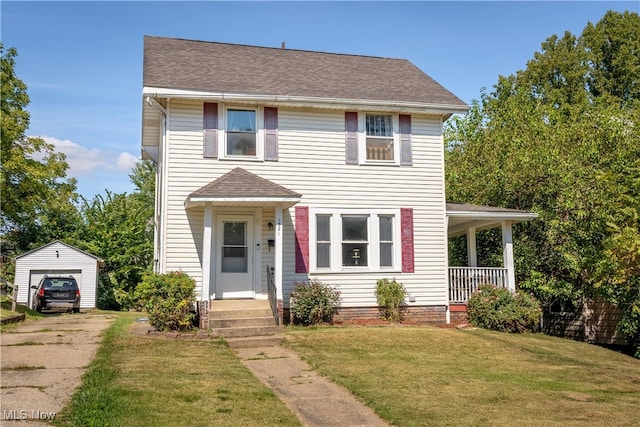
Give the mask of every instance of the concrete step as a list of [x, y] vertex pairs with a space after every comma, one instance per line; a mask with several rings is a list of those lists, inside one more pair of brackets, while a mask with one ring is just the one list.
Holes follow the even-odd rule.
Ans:
[[246, 337], [274, 335], [283, 331], [283, 327], [274, 325], [268, 326], [251, 326], [237, 327], [215, 328], [211, 328], [211, 335], [216, 336], [220, 336], [225, 338]]
[[244, 348], [271, 347], [280, 345], [283, 339], [282, 335], [271, 335], [269, 336], [239, 337], [233, 338], [229, 338], [225, 339], [231, 349]]
[[271, 326], [275, 325], [275, 321], [273, 316], [268, 312], [269, 316], [263, 317], [252, 317], [226, 318], [214, 318], [209, 321], [210, 328], [222, 328], [237, 327], [260, 326]]
[[222, 309], [210, 308], [208, 313], [209, 319], [226, 319], [249, 318], [273, 317], [273, 313], [270, 307], [268, 308], [244, 309]]
[[270, 309], [270, 305], [269, 300], [241, 299], [231, 299], [227, 300], [210, 300], [210, 310], [222, 310], [245, 309], [249, 309], [266, 308]]

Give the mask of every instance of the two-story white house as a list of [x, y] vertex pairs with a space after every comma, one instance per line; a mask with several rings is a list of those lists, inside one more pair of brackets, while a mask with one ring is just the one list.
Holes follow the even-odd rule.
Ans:
[[379, 314], [374, 292], [377, 279], [396, 278], [409, 292], [407, 316], [418, 322], [448, 322], [451, 297], [447, 251], [448, 229], [458, 234], [502, 225], [506, 264], [497, 272], [504, 284], [513, 275], [510, 224], [536, 216], [518, 211], [446, 203], [444, 184], [443, 124], [452, 114], [467, 112], [467, 105], [407, 60], [145, 36], [144, 51], [142, 155], [157, 163], [155, 270], [161, 273], [182, 270], [194, 278], [202, 328], [216, 300], [237, 299], [270, 300], [281, 321], [295, 283], [316, 279], [336, 287], [341, 293], [340, 317], [378, 318]]

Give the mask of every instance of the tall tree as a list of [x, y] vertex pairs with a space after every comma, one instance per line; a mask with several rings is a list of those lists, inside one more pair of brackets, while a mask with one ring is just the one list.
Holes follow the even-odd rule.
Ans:
[[492, 94], [482, 92], [480, 101], [473, 103], [468, 117], [454, 119], [446, 131], [447, 194], [450, 199], [532, 210], [539, 213], [539, 219], [516, 227], [517, 274], [523, 285], [534, 291], [543, 299], [560, 296], [577, 298], [599, 295], [618, 306], [625, 313], [620, 328], [640, 350], [640, 102], [640, 17], [634, 13], [608, 12], [596, 25], [588, 24], [580, 37], [568, 33], [548, 38], [524, 69], [508, 77], [500, 76]]
[[2, 199], [2, 208], [0, 214], [0, 232], [19, 252], [47, 242], [54, 238], [60, 238], [72, 231], [79, 219], [74, 202], [77, 197], [75, 179], [66, 179], [68, 167], [64, 154], [55, 152], [54, 147], [40, 138], [29, 138], [25, 134], [29, 126], [30, 115], [26, 108], [30, 102], [26, 85], [17, 76], [14, 71], [17, 52], [13, 47], [5, 51], [4, 46], [0, 43], [1, 87], [0, 103], [1, 109], [1, 141], [2, 161], [0, 167], [0, 192]]
[[132, 305], [133, 291], [141, 281], [144, 274], [152, 270], [153, 254], [153, 227], [155, 180], [155, 165], [148, 161], [142, 161], [134, 166], [130, 179], [136, 188], [132, 194], [115, 194], [107, 191], [106, 196], [98, 195], [90, 201], [84, 200], [81, 209], [84, 224], [83, 231], [77, 235], [76, 245], [105, 260], [105, 267], [101, 270], [98, 302], [99, 308], [127, 308]]

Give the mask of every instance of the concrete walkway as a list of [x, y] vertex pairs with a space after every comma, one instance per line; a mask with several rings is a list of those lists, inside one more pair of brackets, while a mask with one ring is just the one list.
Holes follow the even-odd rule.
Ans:
[[115, 316], [99, 314], [79, 313], [81, 314], [60, 314], [52, 315], [12, 327], [0, 335], [1, 355], [1, 379], [0, 426], [40, 426], [60, 411], [69, 401], [76, 388], [81, 384], [81, 378], [86, 368], [95, 356], [100, 342], [100, 334], [115, 320]]
[[314, 372], [308, 364], [302, 360], [296, 352], [280, 346], [273, 347], [241, 348], [233, 350], [246, 367], [262, 382], [273, 390], [280, 398], [298, 417], [305, 426], [309, 427], [332, 426], [349, 427], [364, 426], [371, 427], [388, 425], [369, 408], [356, 399], [350, 392]]

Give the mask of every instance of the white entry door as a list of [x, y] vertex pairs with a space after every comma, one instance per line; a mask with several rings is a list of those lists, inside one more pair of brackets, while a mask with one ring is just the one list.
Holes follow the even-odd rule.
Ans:
[[215, 299], [243, 298], [254, 298], [254, 254], [253, 215], [222, 215], [218, 216], [215, 233], [216, 237], [216, 258]]

